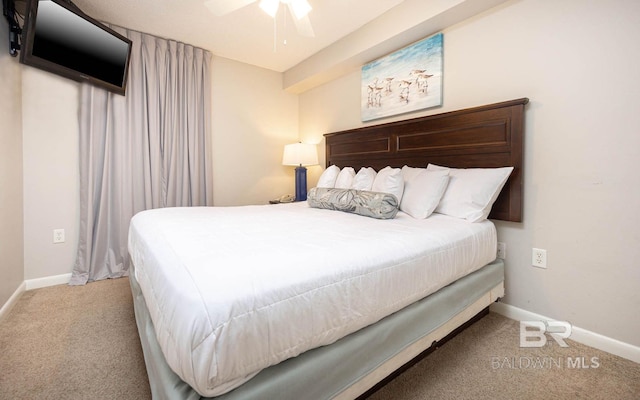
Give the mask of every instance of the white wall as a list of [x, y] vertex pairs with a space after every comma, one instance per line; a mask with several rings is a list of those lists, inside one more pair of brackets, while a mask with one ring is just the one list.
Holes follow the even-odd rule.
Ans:
[[[525, 152], [524, 223], [497, 222], [499, 239], [507, 244], [506, 303], [535, 313], [570, 322], [574, 325], [636, 346], [640, 346], [640, 290], [640, 245], [640, 218], [637, 209], [640, 202], [640, 178], [634, 168], [640, 154], [640, 115], [637, 103], [640, 87], [637, 71], [640, 60], [640, 23], [640, 3], [634, 0], [605, 2], [513, 0], [444, 31], [444, 107], [375, 122], [379, 123], [524, 97], [530, 98], [525, 117]], [[362, 126], [359, 115], [360, 72], [355, 72], [300, 95], [300, 133], [309, 140], [319, 140], [324, 133]], [[548, 270], [537, 269], [530, 266], [532, 246], [548, 250]]]
[[5, 19], [0, 17], [0, 30], [3, 39], [0, 46], [0, 308], [14, 293], [24, 279], [23, 260], [23, 230], [22, 157], [21, 82], [22, 78], [18, 61], [9, 55], [9, 49], [7, 37], [8, 27]]
[[213, 162], [214, 204], [218, 206], [257, 204], [267, 204], [269, 199], [276, 198], [285, 193], [294, 193], [294, 168], [282, 166], [282, 153], [285, 144], [298, 142], [298, 96], [286, 93], [282, 88], [282, 74], [220, 57], [213, 57], [213, 87], [212, 91], [213, 115]]
[[[23, 120], [24, 180], [24, 274], [26, 280], [70, 273], [75, 261], [79, 230], [79, 174], [78, 127], [79, 83], [30, 67], [22, 66], [23, 75], [22, 96]], [[53, 244], [53, 229], [65, 229], [65, 243]]]

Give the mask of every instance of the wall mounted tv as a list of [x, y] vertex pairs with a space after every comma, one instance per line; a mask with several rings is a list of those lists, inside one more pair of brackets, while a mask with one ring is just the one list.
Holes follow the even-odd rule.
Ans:
[[85, 81], [116, 93], [125, 95], [131, 46], [130, 40], [85, 14], [69, 1], [61, 0], [27, 0], [25, 22], [23, 27], [20, 60], [23, 64], [29, 65], [78, 81]]

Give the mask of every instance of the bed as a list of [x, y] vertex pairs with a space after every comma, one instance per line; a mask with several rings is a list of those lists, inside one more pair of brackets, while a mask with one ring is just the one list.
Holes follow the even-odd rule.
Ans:
[[[436, 213], [419, 220], [399, 211], [395, 218], [383, 220], [312, 207], [306, 201], [292, 204], [236, 207], [203, 207], [148, 210], [133, 217], [128, 247], [133, 261], [130, 276], [135, 312], [153, 397], [160, 399], [197, 399], [209, 396], [221, 399], [245, 399], [354, 398], [365, 396], [387, 377], [479, 315], [486, 313], [489, 305], [503, 295], [504, 264], [496, 258], [496, 228], [490, 220], [473, 222]], [[525, 98], [501, 103], [325, 135], [327, 166], [381, 169], [385, 167], [424, 166], [430, 163], [456, 168], [514, 168], [492, 208], [490, 218], [512, 221], [522, 220], [522, 135]]]

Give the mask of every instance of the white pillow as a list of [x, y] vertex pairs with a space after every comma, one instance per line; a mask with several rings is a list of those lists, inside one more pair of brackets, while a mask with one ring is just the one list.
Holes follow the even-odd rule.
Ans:
[[362, 190], [371, 191], [372, 186], [374, 181], [377, 174], [373, 168], [369, 167], [362, 167], [358, 172], [354, 178], [351, 188], [357, 190]]
[[[400, 210], [408, 214], [417, 219], [423, 219], [431, 215], [438, 205], [446, 189], [449, 182], [449, 170], [437, 170], [431, 171], [424, 169], [414, 168], [410, 174], [404, 174], [405, 178], [409, 175], [409, 180], [405, 179], [404, 186], [404, 192], [400, 206]], [[403, 173], [405, 172], [405, 168], [403, 168]]]
[[350, 189], [352, 185], [354, 178], [356, 174], [354, 168], [350, 167], [345, 167], [339, 173], [335, 182], [335, 188], [346, 189]]
[[474, 168], [462, 169], [450, 168], [429, 164], [426, 170], [449, 170], [450, 179], [446, 190], [435, 212], [460, 218], [464, 218], [471, 222], [478, 222], [487, 219], [493, 205], [514, 167], [490, 168]]
[[422, 171], [426, 171], [426, 168], [422, 168], [410, 167], [406, 165], [402, 167], [402, 172], [404, 179], [406, 185], [407, 181], [411, 179], [417, 175]]
[[387, 166], [379, 171], [376, 176], [372, 186], [371, 191], [378, 192], [394, 194], [400, 204], [403, 195], [404, 185], [404, 180], [401, 169]]
[[331, 165], [322, 173], [320, 177], [316, 186], [319, 187], [334, 188], [337, 177], [340, 172], [340, 168], [334, 165]]

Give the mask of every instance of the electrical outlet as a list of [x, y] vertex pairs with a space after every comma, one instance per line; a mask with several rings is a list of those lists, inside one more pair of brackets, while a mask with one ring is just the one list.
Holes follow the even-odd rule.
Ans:
[[547, 268], [547, 253], [545, 249], [532, 248], [532, 266], [540, 268]]
[[61, 243], [65, 242], [65, 230], [63, 229], [54, 229], [53, 232], [53, 243]]
[[496, 258], [505, 260], [504, 259], [506, 258], [506, 243], [502, 242], [498, 242], [497, 245], [497, 253]]

